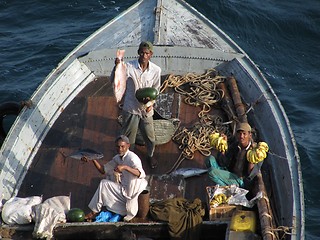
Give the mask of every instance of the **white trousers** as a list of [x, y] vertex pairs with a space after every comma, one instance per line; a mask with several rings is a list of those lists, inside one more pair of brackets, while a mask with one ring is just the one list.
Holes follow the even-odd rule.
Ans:
[[128, 195], [122, 185], [118, 183], [106, 179], [102, 179], [97, 189], [88, 206], [92, 211], [97, 213], [100, 212], [102, 207], [105, 206], [108, 210], [121, 215], [126, 216], [124, 220], [130, 220], [137, 214], [138, 210], [138, 197], [141, 192], [145, 189], [147, 185], [147, 181], [144, 179], [137, 179], [132, 185], [132, 190], [136, 193], [132, 194], [131, 198], [125, 197]]

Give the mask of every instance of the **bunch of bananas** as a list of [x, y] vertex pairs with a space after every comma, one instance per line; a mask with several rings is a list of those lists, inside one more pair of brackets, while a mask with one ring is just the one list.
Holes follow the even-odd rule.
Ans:
[[221, 193], [219, 194], [214, 195], [214, 197], [210, 202], [210, 206], [216, 207], [221, 204], [226, 203], [227, 203], [229, 199], [225, 194]]
[[250, 163], [254, 163], [254, 164], [258, 163], [262, 161], [266, 158], [267, 154], [267, 153], [269, 150], [268, 144], [264, 142], [259, 142], [256, 147], [252, 147], [254, 148], [248, 150], [246, 155], [247, 159]]
[[224, 153], [225, 152], [226, 152], [228, 148], [228, 144], [226, 139], [218, 133], [217, 134], [216, 132], [209, 135], [210, 145], [216, 149], [220, 152]]

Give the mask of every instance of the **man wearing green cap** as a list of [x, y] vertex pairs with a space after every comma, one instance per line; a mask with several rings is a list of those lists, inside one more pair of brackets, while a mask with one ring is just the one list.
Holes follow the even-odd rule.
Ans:
[[208, 168], [211, 168], [209, 172], [209, 176], [213, 181], [221, 186], [225, 186], [234, 184], [241, 187], [249, 188], [251, 180], [256, 176], [260, 169], [263, 162], [255, 164], [248, 162], [246, 158], [247, 151], [252, 148], [255, 144], [252, 139], [251, 126], [247, 123], [238, 123], [236, 129], [236, 141], [232, 144], [225, 154], [221, 153], [217, 154], [217, 159], [213, 156], [209, 156], [206, 160], [206, 164]]
[[[142, 104], [136, 99], [135, 94], [138, 89], [145, 88], [155, 88], [159, 92], [161, 81], [161, 68], [152, 62], [150, 60], [153, 54], [153, 46], [151, 42], [146, 41], [140, 43], [138, 50], [138, 59], [133, 60], [126, 63], [126, 70], [127, 76], [126, 89], [123, 102], [123, 123], [121, 133], [125, 135], [130, 139], [131, 149], [134, 149], [137, 133], [139, 128], [147, 149], [147, 160], [153, 169], [157, 166], [157, 162], [153, 155], [154, 155], [155, 145], [155, 136], [153, 124], [153, 116], [154, 112], [153, 107], [153, 102], [151, 101], [146, 105]], [[120, 60], [116, 58], [115, 65], [119, 64]]]

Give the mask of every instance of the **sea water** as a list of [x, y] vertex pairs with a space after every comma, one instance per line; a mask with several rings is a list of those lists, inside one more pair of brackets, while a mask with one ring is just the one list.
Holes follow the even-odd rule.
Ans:
[[[320, 239], [319, 217], [320, 213], [320, 194], [317, 183], [320, 176], [320, 155], [319, 151], [320, 119], [320, 60], [320, 0], [264, 1], [250, 0], [246, 1], [224, 0], [187, 0], [190, 4], [214, 22], [245, 50], [253, 61], [258, 65], [269, 81], [280, 100], [287, 114], [296, 139], [301, 161], [303, 175], [306, 213], [306, 239]], [[137, 1], [133, 0], [97, 0], [87, 1], [83, 0], [45, 1], [26, 0], [22, 1], [0, 0], [0, 103], [7, 101], [19, 101], [28, 99], [43, 80], [62, 59], [83, 40], [105, 23]]]

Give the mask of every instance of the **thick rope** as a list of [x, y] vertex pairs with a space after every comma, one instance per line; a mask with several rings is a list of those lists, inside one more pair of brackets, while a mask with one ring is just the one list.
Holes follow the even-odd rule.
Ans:
[[181, 149], [184, 157], [185, 158], [190, 160], [194, 158], [194, 153], [198, 150], [201, 154], [205, 156], [210, 156], [212, 147], [210, 145], [209, 136], [214, 130], [214, 128], [209, 126], [201, 125], [197, 125], [196, 123], [196, 126], [190, 130], [184, 127], [181, 131], [174, 135], [172, 139], [179, 144], [179, 149]]
[[184, 159], [188, 159], [192, 160], [196, 151], [198, 151], [205, 156], [210, 156], [212, 147], [210, 145], [209, 136], [213, 131], [223, 132], [227, 132], [227, 126], [223, 124], [222, 119], [216, 116], [210, 115], [211, 107], [218, 102], [224, 97], [224, 93], [221, 89], [217, 88], [217, 85], [225, 80], [225, 77], [218, 75], [215, 69], [211, 69], [201, 75], [189, 73], [183, 76], [170, 74], [162, 84], [160, 92], [162, 92], [168, 87], [173, 88], [178, 93], [185, 96], [184, 100], [186, 104], [197, 107], [201, 105], [201, 110], [198, 114], [200, 121], [191, 129], [183, 128], [171, 139], [180, 145], [179, 147], [182, 151], [179, 157], [173, 166], [168, 172], [169, 173], [178, 168], [178, 167]]
[[[203, 124], [199, 122], [189, 129], [185, 127], [181, 128], [171, 139], [176, 142], [179, 146], [182, 151], [179, 157], [172, 167], [167, 173], [176, 170], [184, 159], [192, 160], [196, 151], [199, 151], [202, 155], [206, 156], [210, 156], [212, 147], [210, 143], [209, 137], [211, 133], [216, 132], [222, 132], [225, 127], [223, 124], [218, 125], [214, 126], [214, 125]], [[222, 122], [220, 118], [219, 120], [213, 120], [213, 122]]]
[[[271, 235], [273, 239], [281, 240], [286, 239], [286, 235], [294, 235], [291, 233], [292, 227], [282, 226], [280, 226], [276, 228], [268, 228], [263, 231], [262, 234], [264, 236], [268, 234], [270, 234]], [[275, 235], [275, 232], [281, 232], [284, 234], [280, 237], [278, 237], [276, 233]]]
[[222, 90], [217, 88], [217, 85], [225, 80], [225, 77], [218, 75], [215, 69], [210, 69], [205, 73], [201, 75], [190, 73], [182, 76], [170, 74], [167, 78], [162, 84], [160, 92], [162, 92], [169, 87], [174, 88], [176, 92], [180, 94], [185, 96], [184, 103], [194, 106], [202, 106], [202, 110], [200, 111], [198, 115], [201, 120], [207, 113], [211, 111], [211, 106], [218, 102], [223, 98], [224, 94]]

